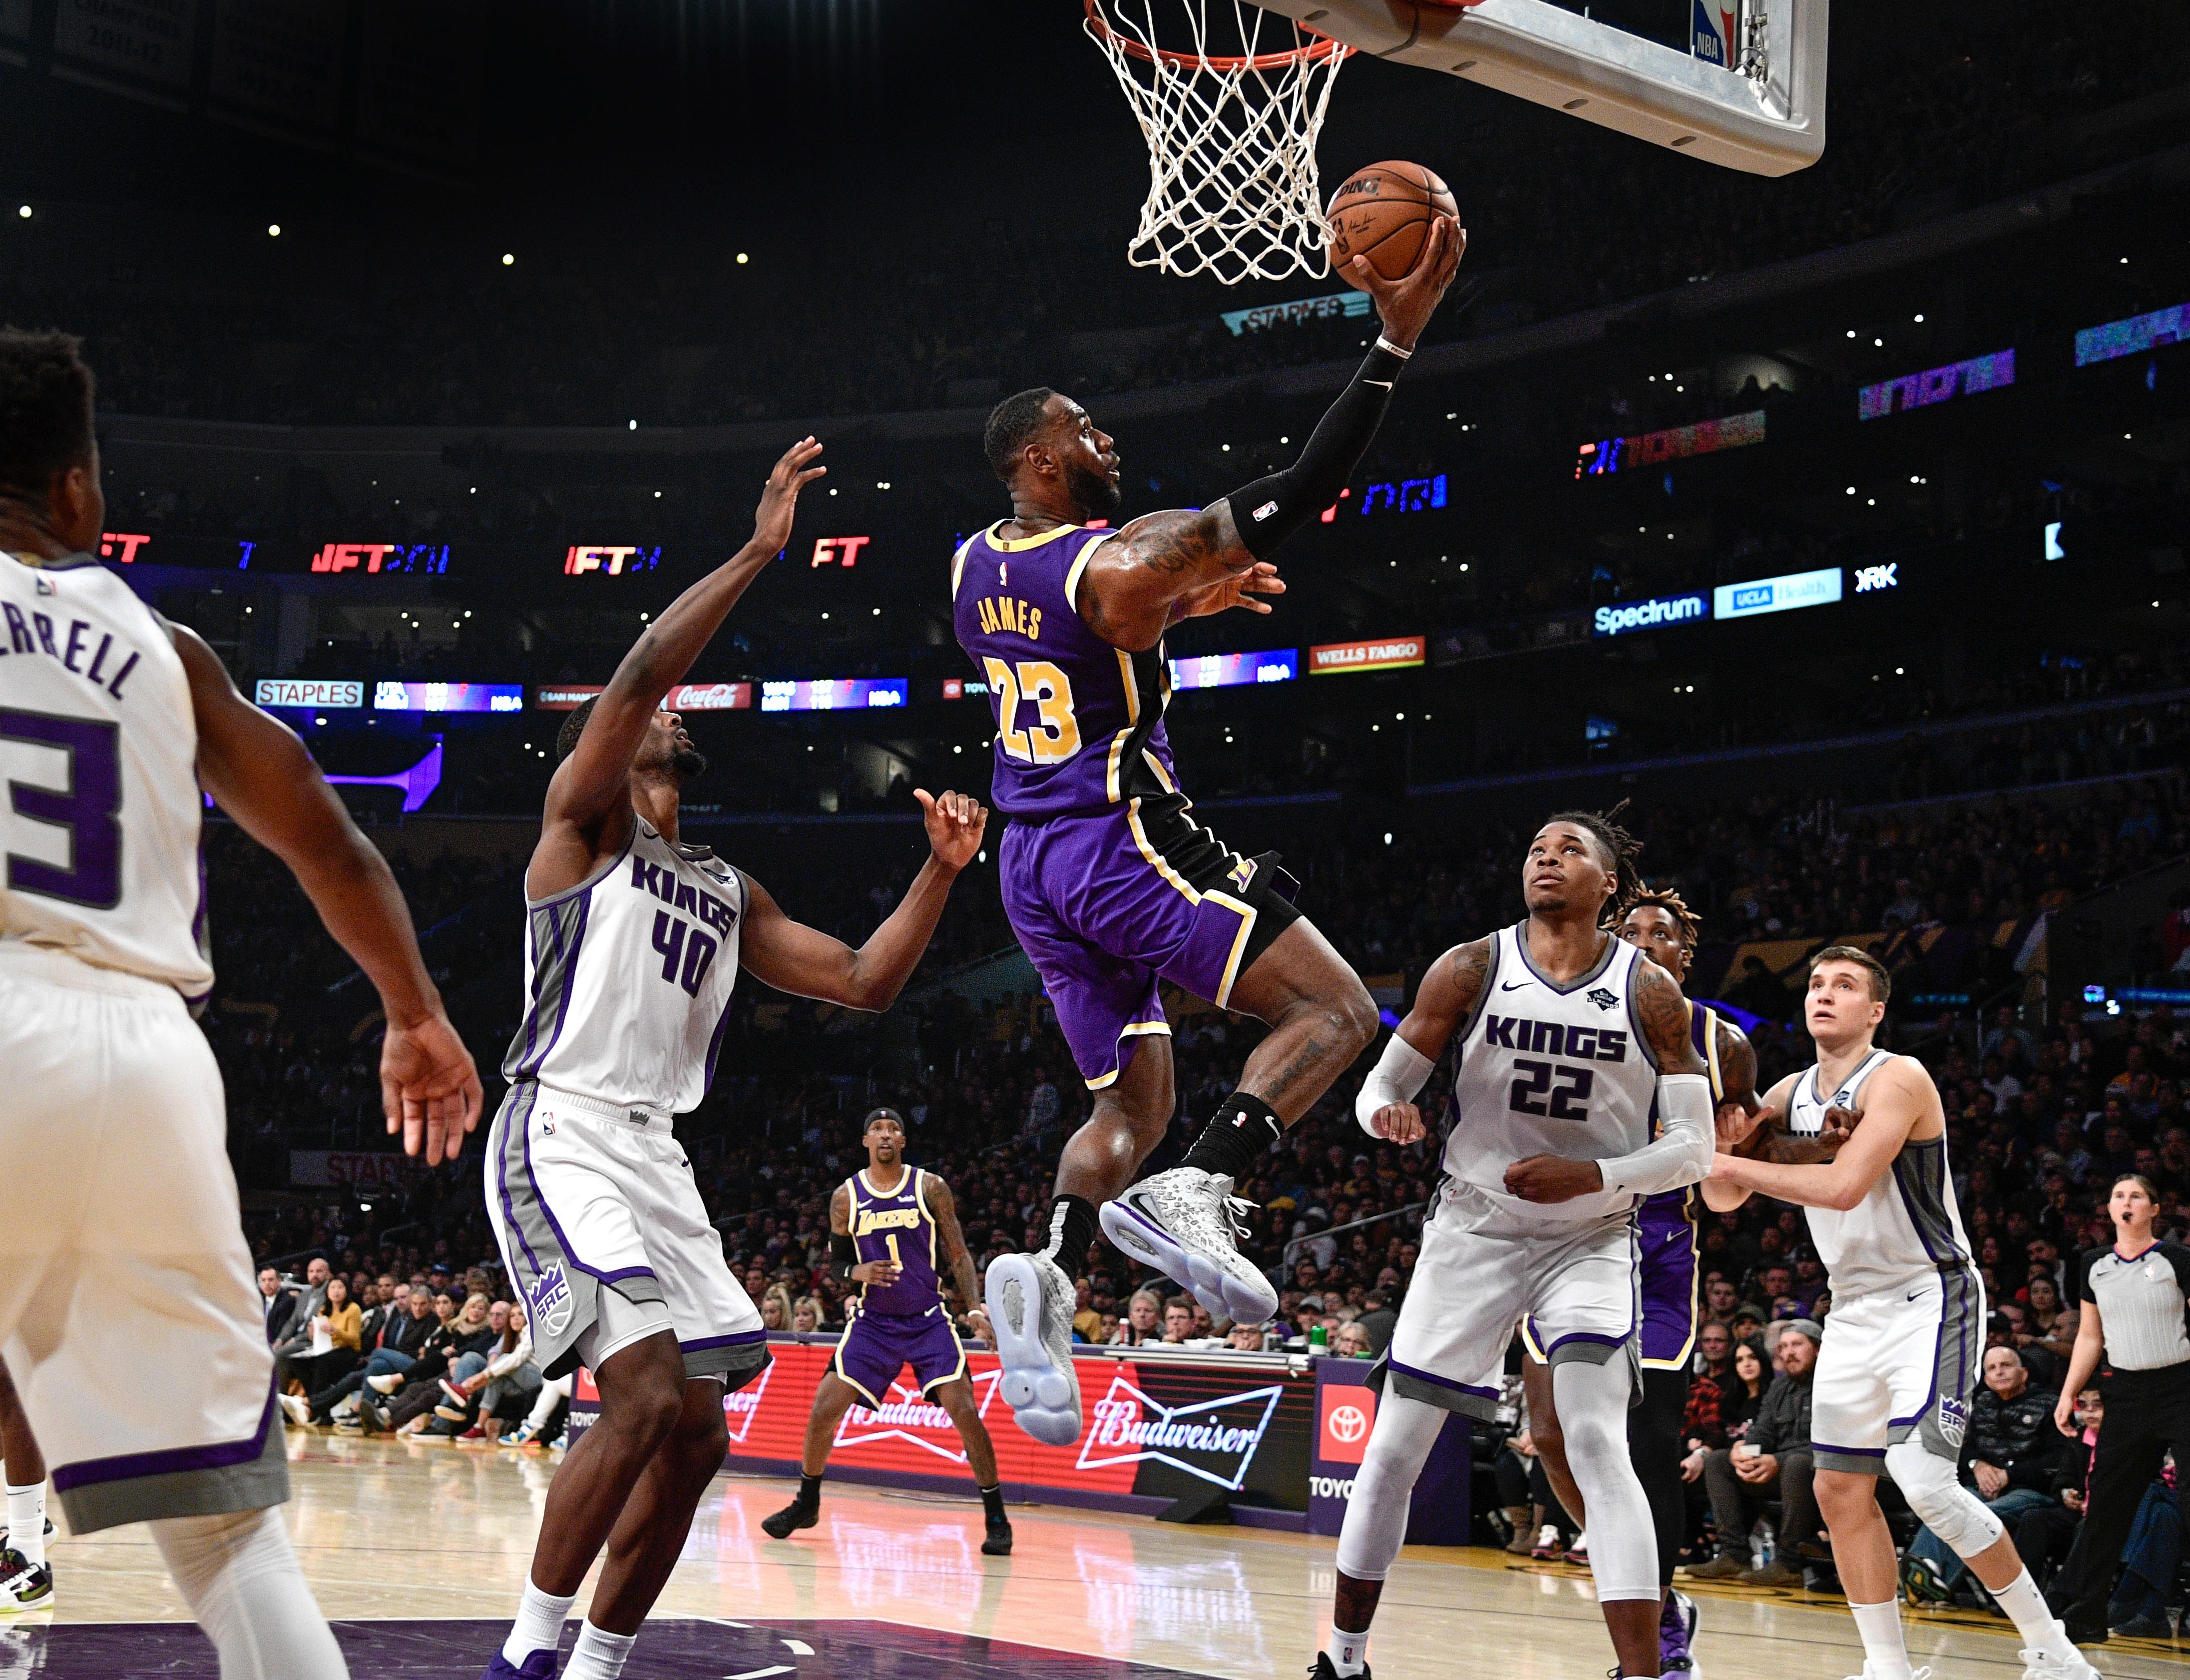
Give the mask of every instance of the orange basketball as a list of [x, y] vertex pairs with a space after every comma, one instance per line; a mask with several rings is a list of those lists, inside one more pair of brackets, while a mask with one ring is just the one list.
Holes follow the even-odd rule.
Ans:
[[1421, 165], [1404, 161], [1387, 161], [1368, 166], [1345, 181], [1332, 196], [1325, 216], [1333, 236], [1330, 249], [1332, 269], [1342, 275], [1354, 258], [1364, 256], [1377, 273], [1388, 281], [1402, 279], [1414, 268], [1427, 238], [1433, 214], [1456, 215], [1456, 201], [1442, 178]]

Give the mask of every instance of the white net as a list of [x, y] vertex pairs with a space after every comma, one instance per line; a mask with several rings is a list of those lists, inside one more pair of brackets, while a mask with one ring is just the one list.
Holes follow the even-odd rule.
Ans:
[[1086, 31], [1105, 51], [1151, 150], [1151, 186], [1127, 253], [1130, 263], [1184, 276], [1207, 272], [1225, 283], [1326, 274], [1328, 231], [1322, 211], [1315, 149], [1335, 77], [1349, 49], [1242, 0], [1086, 0]]

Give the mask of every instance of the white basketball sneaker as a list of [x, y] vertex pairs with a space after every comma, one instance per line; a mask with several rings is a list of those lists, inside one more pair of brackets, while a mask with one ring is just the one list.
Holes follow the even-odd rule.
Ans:
[[1078, 1439], [1081, 1428], [1081, 1399], [1071, 1348], [1072, 1320], [1075, 1308], [1076, 1287], [1064, 1271], [1045, 1253], [1016, 1253], [999, 1257], [988, 1266], [984, 1292], [1001, 1368], [997, 1387], [1024, 1433], [1048, 1445], [1064, 1446]]
[[2017, 1654], [2025, 1665], [2021, 1680], [2099, 1680], [2098, 1671], [2073, 1645], [2064, 1654], [2034, 1649], [2023, 1649]]
[[1212, 1314], [1255, 1326], [1269, 1321], [1278, 1308], [1278, 1296], [1267, 1280], [1237, 1249], [1237, 1214], [1251, 1206], [1232, 1196], [1233, 1179], [1183, 1166], [1143, 1180], [1099, 1210], [1104, 1233], [1124, 1252], [1150, 1264], [1187, 1287]]

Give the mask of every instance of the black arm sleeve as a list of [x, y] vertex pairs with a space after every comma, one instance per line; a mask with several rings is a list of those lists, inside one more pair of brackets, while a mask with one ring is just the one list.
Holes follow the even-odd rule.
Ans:
[[1336, 500], [1375, 436], [1387, 406], [1395, 379], [1407, 358], [1383, 348], [1381, 342], [1370, 353], [1355, 376], [1319, 422], [1294, 466], [1249, 484], [1227, 497], [1243, 546], [1258, 559], [1267, 559], [1279, 545]]
[[859, 1263], [857, 1248], [854, 1240], [849, 1234], [831, 1234], [830, 1240], [831, 1257], [831, 1275], [840, 1283], [849, 1283], [853, 1267]]

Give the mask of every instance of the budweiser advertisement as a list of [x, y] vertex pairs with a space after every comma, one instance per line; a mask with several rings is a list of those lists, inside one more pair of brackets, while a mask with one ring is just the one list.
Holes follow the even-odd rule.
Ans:
[[[1083, 1433], [1069, 1447], [1047, 1447], [1019, 1432], [996, 1393], [998, 1366], [993, 1354], [968, 1350], [968, 1374], [1006, 1484], [1065, 1495], [1074, 1501], [1143, 1510], [1148, 1499], [1168, 1501], [1217, 1490], [1236, 1496], [1240, 1505], [1299, 1513], [1308, 1510], [1310, 1440], [1316, 1424], [1313, 1379], [1276, 1365], [1222, 1359], [1143, 1360], [1088, 1354], [1076, 1361], [1083, 1399]], [[771, 1340], [772, 1365], [724, 1402], [732, 1469], [795, 1474], [814, 1392], [833, 1355], [833, 1338]], [[965, 1474], [964, 1448], [946, 1413], [920, 1395], [907, 1369], [875, 1410], [856, 1405], [846, 1413], [832, 1443], [831, 1467], [860, 1470], [866, 1480], [888, 1482]], [[599, 1405], [590, 1378], [582, 1371], [573, 1399], [572, 1429], [587, 1427]]]

